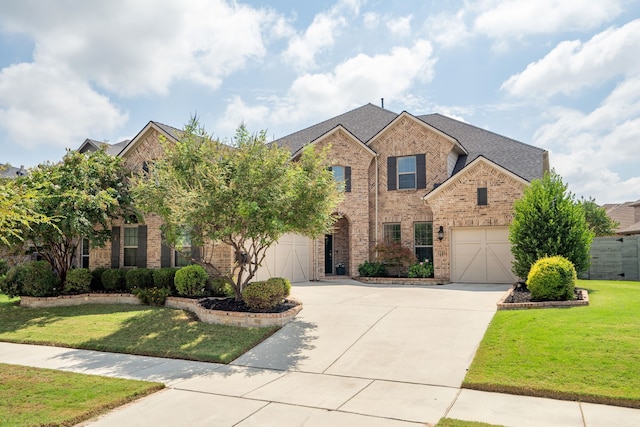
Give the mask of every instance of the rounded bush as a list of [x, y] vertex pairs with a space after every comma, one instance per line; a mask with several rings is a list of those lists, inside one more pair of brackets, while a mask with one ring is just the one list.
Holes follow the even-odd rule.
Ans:
[[283, 298], [289, 297], [291, 289], [291, 284], [289, 280], [285, 278], [279, 277], [273, 277], [267, 280], [270, 282], [273, 282], [278, 283], [282, 286], [283, 290]]
[[66, 277], [63, 289], [63, 293], [68, 295], [71, 294], [79, 294], [86, 293], [90, 292], [91, 288], [91, 283], [93, 278], [92, 274], [89, 269], [83, 268], [79, 268], [68, 271]]
[[190, 265], [179, 269], [175, 275], [175, 286], [178, 294], [187, 297], [200, 297], [206, 294], [205, 288], [208, 276], [204, 268], [199, 265]]
[[222, 277], [216, 277], [210, 281], [211, 295], [217, 297], [233, 297], [235, 294], [233, 287], [226, 278]]
[[48, 262], [44, 261], [31, 261], [13, 267], [7, 273], [3, 283], [3, 290], [9, 297], [22, 296], [44, 297], [57, 295], [59, 291], [58, 284], [58, 279]]
[[284, 290], [281, 282], [277, 281], [257, 281], [250, 284], [242, 290], [242, 294], [243, 300], [252, 311], [265, 311], [270, 309], [281, 303], [284, 297]]
[[102, 274], [108, 269], [104, 267], [98, 267], [91, 271], [92, 277], [90, 287], [92, 291], [102, 291], [105, 289], [102, 284]]
[[102, 274], [101, 279], [102, 285], [105, 290], [114, 292], [117, 291], [122, 291], [126, 290], [125, 270], [119, 269], [106, 269]]
[[386, 269], [385, 265], [381, 262], [375, 262], [365, 261], [364, 263], [359, 265], [358, 268], [359, 275], [363, 277], [383, 277], [387, 275]]
[[134, 268], [126, 271], [125, 276], [126, 288], [130, 291], [134, 289], [134, 288], [145, 289], [153, 287], [153, 271], [147, 268]]
[[157, 288], [162, 288], [170, 290], [170, 294], [175, 294], [176, 290], [174, 282], [176, 272], [178, 271], [178, 268], [168, 267], [170, 268], [162, 268], [153, 270], [153, 286]]
[[527, 281], [527, 285], [531, 293], [532, 300], [543, 301], [556, 301], [569, 300], [574, 298], [574, 290], [577, 277], [575, 268], [572, 262], [561, 256], [555, 256], [538, 259], [533, 265], [528, 275]]

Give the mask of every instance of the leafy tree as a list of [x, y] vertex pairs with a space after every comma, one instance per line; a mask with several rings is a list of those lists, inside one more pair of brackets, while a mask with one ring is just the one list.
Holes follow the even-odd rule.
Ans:
[[605, 209], [597, 205], [594, 199], [586, 199], [582, 198], [578, 203], [585, 213], [585, 219], [590, 230], [597, 236], [609, 236], [615, 234], [615, 231], [619, 224], [608, 216]]
[[[185, 127], [181, 140], [177, 143], [163, 142], [164, 156], [150, 166], [148, 175], [137, 176], [133, 190], [136, 203], [142, 210], [158, 214], [164, 220], [163, 231], [166, 242], [179, 249], [185, 232], [190, 235], [191, 245], [202, 248], [190, 256], [191, 261], [204, 267], [209, 275], [225, 277], [233, 286], [236, 300], [242, 300], [242, 291], [254, 276], [264, 258], [266, 250], [284, 234], [292, 232], [314, 237], [328, 232], [335, 219], [332, 215], [340, 197], [326, 160], [327, 150], [317, 151], [311, 146], [306, 147], [299, 158], [292, 162], [288, 150], [266, 143], [266, 133], [250, 134], [243, 124], [238, 129], [231, 145], [212, 139], [199, 124], [197, 118], [192, 118]], [[235, 263], [229, 271], [222, 271], [213, 264], [212, 243], [231, 246], [235, 255]]]
[[120, 158], [110, 156], [103, 149], [89, 154], [69, 150], [61, 162], [53, 164], [43, 164], [31, 170], [29, 175], [16, 179], [17, 183], [29, 191], [37, 193], [37, 197], [33, 199], [32, 209], [35, 215], [50, 218], [51, 222], [42, 222], [30, 224], [21, 223], [18, 234], [31, 244], [53, 268], [61, 282], [64, 283], [67, 271], [71, 268], [74, 255], [82, 238], [87, 238], [92, 246], [103, 246], [110, 238], [110, 221], [131, 211], [131, 200], [128, 190], [126, 173], [122, 167]]
[[582, 271], [588, 267], [590, 246], [593, 238], [593, 233], [586, 224], [584, 210], [575, 202], [572, 194], [567, 191], [567, 187], [555, 172], [547, 173], [541, 180], [534, 180], [525, 190], [522, 198], [514, 203], [515, 215], [509, 230], [509, 239], [512, 244], [512, 252], [514, 256], [513, 270], [516, 275], [522, 278], [526, 278], [532, 265], [540, 258], [550, 256], [561, 255], [568, 259], [574, 264], [577, 271]]
[[50, 220], [47, 216], [35, 211], [33, 205], [38, 196], [37, 190], [26, 188], [23, 182], [13, 179], [0, 179], [0, 245], [8, 246], [13, 242], [19, 242], [23, 240], [23, 231], [30, 229], [32, 225], [45, 223], [51, 224]]

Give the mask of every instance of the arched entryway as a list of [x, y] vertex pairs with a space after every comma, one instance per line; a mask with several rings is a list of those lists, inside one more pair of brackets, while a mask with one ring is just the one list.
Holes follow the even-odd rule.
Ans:
[[334, 224], [333, 233], [325, 235], [325, 275], [351, 275], [349, 243], [349, 222], [347, 218], [343, 216]]

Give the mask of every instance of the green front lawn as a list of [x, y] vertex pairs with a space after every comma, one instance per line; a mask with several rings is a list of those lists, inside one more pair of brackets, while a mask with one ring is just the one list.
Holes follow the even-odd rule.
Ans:
[[7, 426], [71, 426], [111, 409], [163, 388], [162, 384], [131, 380], [119, 379], [27, 367], [14, 365], [0, 364], [0, 424]]
[[0, 293], [0, 341], [19, 343], [38, 344], [94, 350], [222, 363], [228, 363], [273, 334], [278, 328], [245, 328], [230, 326], [206, 324], [193, 319], [188, 312], [160, 307], [124, 305], [87, 305], [38, 309], [19, 307], [17, 298], [12, 300]]
[[640, 408], [640, 282], [594, 281], [578, 281], [578, 286], [589, 290], [590, 305], [586, 307], [500, 311], [494, 317], [463, 383], [463, 387], [483, 390], [621, 405]]

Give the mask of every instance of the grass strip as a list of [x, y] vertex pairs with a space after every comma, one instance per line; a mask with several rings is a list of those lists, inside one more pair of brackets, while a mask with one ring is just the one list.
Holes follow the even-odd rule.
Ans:
[[459, 420], [457, 419], [446, 418], [442, 418], [435, 427], [502, 427], [502, 426], [480, 422]]
[[0, 423], [4, 426], [71, 426], [94, 417], [116, 407], [152, 393], [163, 388], [163, 384], [140, 381], [112, 378], [6, 364], [0, 364]]
[[594, 281], [578, 281], [578, 286], [589, 290], [590, 306], [584, 307], [500, 311], [496, 313], [482, 341], [462, 386], [472, 389], [588, 402], [640, 408], [640, 315], [640, 282]]
[[198, 321], [189, 312], [161, 307], [139, 306], [121, 304], [89, 305], [32, 309], [18, 306], [19, 299], [9, 299], [4, 295], [0, 295], [0, 341], [17, 343], [36, 344], [112, 352], [222, 363], [229, 363], [274, 333], [279, 328], [245, 328], [233, 326], [208, 324]]

